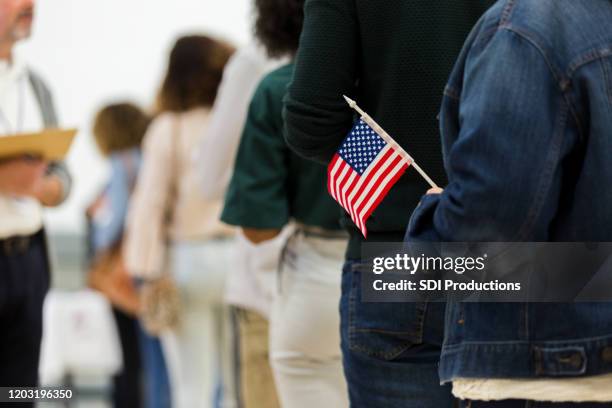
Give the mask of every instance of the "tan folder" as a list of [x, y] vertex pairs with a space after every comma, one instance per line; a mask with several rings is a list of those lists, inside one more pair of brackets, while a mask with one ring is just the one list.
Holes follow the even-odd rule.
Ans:
[[27, 155], [38, 157], [50, 161], [55, 161], [64, 159], [68, 151], [77, 132], [77, 129], [47, 129], [37, 133], [28, 133], [5, 136], [0, 136], [0, 160]]

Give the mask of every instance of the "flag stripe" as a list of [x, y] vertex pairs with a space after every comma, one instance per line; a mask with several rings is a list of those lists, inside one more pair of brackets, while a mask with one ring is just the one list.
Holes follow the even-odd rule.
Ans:
[[332, 160], [328, 166], [328, 192], [335, 198], [334, 196], [332, 187], [334, 179], [336, 169], [344, 162], [339, 154], [335, 154], [334, 158]]
[[347, 192], [351, 190], [352, 186], [354, 186], [358, 181], [358, 177], [359, 179], [358, 173], [351, 169], [350, 177], [349, 178], [344, 184], [340, 193], [341, 202], [340, 203], [343, 208], [346, 208], [348, 204], [347, 199]]
[[387, 191], [404, 172], [408, 167], [406, 160], [402, 158], [385, 177], [374, 194], [372, 194], [370, 199], [368, 202], [360, 211], [359, 217], [364, 223], [380, 202], [379, 199], [382, 199]]
[[382, 150], [366, 171], [362, 174], [360, 179], [348, 198], [349, 206], [349, 213], [355, 222], [356, 216], [354, 209], [356, 200], [358, 200], [365, 187], [376, 174], [376, 173], [389, 157], [394, 154], [394, 150], [387, 146]]
[[371, 181], [368, 187], [368, 190], [361, 195], [360, 200], [356, 205], [356, 213], [358, 217], [361, 213], [364, 207], [368, 204], [368, 200], [374, 195], [369, 193], [376, 190], [376, 189], [387, 174], [395, 168], [398, 164], [402, 162], [402, 158], [397, 154], [396, 154], [385, 163], [385, 167], [381, 169], [377, 178]]
[[340, 155], [336, 155], [335, 161], [330, 168], [328, 178], [328, 190], [332, 197], [336, 197], [334, 189], [335, 184], [334, 182], [339, 169], [346, 165], [348, 165], [342, 159]]
[[[365, 227], [365, 219], [361, 216], [364, 207], [366, 207], [368, 203], [368, 199], [373, 199], [379, 187], [384, 181], [389, 172], [394, 170], [396, 166], [401, 165], [401, 158], [399, 155], [395, 155], [385, 163], [385, 167], [381, 169], [376, 179], [372, 181], [368, 187], [368, 190], [362, 194], [359, 201], [356, 205], [356, 208], [354, 208], [356, 216], [361, 227]], [[370, 192], [374, 191], [374, 193]]]
[[362, 202], [366, 199], [368, 195], [379, 179], [389, 167], [392, 162], [396, 161], [400, 157], [395, 150], [389, 149], [390, 154], [386, 154], [385, 157], [376, 164], [376, 169], [361, 187], [352, 203], [354, 217], [358, 220], [358, 211]]
[[340, 204], [341, 202], [341, 197], [340, 190], [345, 180], [349, 175], [350, 177], [350, 171], [353, 171], [352, 170], [351, 166], [345, 163], [339, 175], [336, 179], [335, 186], [335, 198]]

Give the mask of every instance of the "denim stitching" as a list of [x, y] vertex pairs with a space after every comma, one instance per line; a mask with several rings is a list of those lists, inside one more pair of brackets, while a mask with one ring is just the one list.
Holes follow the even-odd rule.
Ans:
[[[612, 344], [612, 335], [606, 336], [599, 336], [583, 338], [578, 338], [562, 340], [549, 340], [541, 342], [539, 346], [546, 345], [563, 345], [570, 347], [577, 344], [584, 345], [584, 343], [593, 343], [593, 346], [602, 346], [608, 344]], [[460, 344], [446, 345], [445, 348], [450, 349], [455, 348], [459, 348], [463, 346], [478, 347], [482, 346], [499, 345], [504, 346], [513, 345], [518, 346], [523, 345], [529, 345], [533, 344], [533, 341], [521, 340], [510, 340], [506, 341], [465, 341]]]
[[499, 24], [500, 27], [506, 24], [507, 22], [510, 18], [514, 9], [515, 4], [515, 0], [508, 0], [508, 1], [502, 12], [502, 13]]
[[593, 49], [585, 52], [570, 63], [567, 72], [567, 77], [572, 78], [577, 71], [584, 66], [596, 61], [612, 56], [612, 48], [608, 47]]

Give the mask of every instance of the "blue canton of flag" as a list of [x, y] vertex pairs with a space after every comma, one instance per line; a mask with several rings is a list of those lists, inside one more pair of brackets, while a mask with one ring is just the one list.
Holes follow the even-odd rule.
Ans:
[[337, 153], [356, 171], [361, 175], [368, 167], [384, 147], [386, 143], [376, 132], [360, 119], [346, 138]]

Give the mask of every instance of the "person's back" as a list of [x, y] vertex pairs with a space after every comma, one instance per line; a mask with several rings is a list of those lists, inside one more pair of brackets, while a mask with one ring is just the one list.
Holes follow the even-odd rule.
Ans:
[[[612, 48], [612, 5], [610, 1], [541, 0], [499, 1], [480, 22], [468, 41], [447, 86], [441, 117], [445, 156], [450, 182], [442, 194], [426, 196], [414, 215], [408, 236], [410, 241], [499, 241], [608, 242], [612, 236], [612, 194], [606, 188], [612, 178], [609, 158], [612, 151]], [[481, 399], [485, 391], [491, 397], [491, 389], [503, 389], [505, 398], [586, 401], [612, 401], [612, 395], [607, 388], [598, 387], [587, 378], [612, 373], [612, 303], [583, 303], [489, 304], [467, 303], [449, 306], [448, 322], [462, 322], [448, 325], [441, 363], [441, 380], [461, 383], [457, 393], [464, 398]], [[530, 389], [522, 381], [549, 378], [555, 380]], [[482, 382], [483, 378], [522, 379], [517, 383], [505, 382], [501, 388], [497, 382]]]
[[[444, 86], [456, 57], [473, 25], [493, 1], [489, 0], [461, 1], [452, 0], [426, 1], [387, 0], [383, 2], [368, 0], [350, 0], [322, 1], [306, 1], [305, 10], [307, 16], [293, 81], [288, 90], [285, 115], [287, 140], [291, 147], [305, 157], [328, 163], [353, 124], [353, 113], [341, 96], [350, 95], [407, 151], [414, 157], [436, 182], [444, 184], [446, 178], [442, 162], [437, 116]], [[393, 188], [368, 221], [368, 241], [401, 241], [410, 215], [426, 185], [415, 172], [407, 172]], [[362, 236], [347, 216], [352, 236], [348, 251], [348, 258], [358, 258]]]
[[[170, 53], [167, 71], [158, 94], [158, 115], [151, 124], [143, 142], [143, 161], [129, 210], [125, 248], [126, 267], [131, 275], [145, 279], [144, 285], [154, 291], [163, 287], [165, 279], [155, 279], [163, 276], [171, 277], [180, 296], [181, 306], [174, 317], [182, 322], [178, 325], [171, 325], [167, 319], [154, 319], [152, 326], [163, 326], [168, 342], [164, 342], [169, 371], [172, 382], [172, 406], [187, 407], [213, 403], [220, 388], [231, 385], [232, 369], [225, 333], [230, 320], [222, 300], [227, 266], [230, 261], [231, 244], [228, 240], [228, 229], [219, 222], [220, 203], [205, 198], [200, 188], [195, 163], [197, 149], [206, 133], [210, 110], [216, 97], [223, 70], [234, 49], [224, 42], [202, 35], [190, 35], [177, 39]], [[144, 315], [161, 306], [153, 296], [143, 302]], [[235, 396], [232, 392], [223, 392], [223, 404], [233, 405]]]
[[[439, 1], [307, 0], [305, 4], [305, 23], [296, 60], [295, 74], [285, 99], [285, 136], [290, 147], [304, 157], [328, 163], [351, 128], [355, 116], [341, 95], [354, 99], [439, 183], [446, 181], [441, 155], [437, 115], [445, 83], [463, 43], [473, 25], [493, 2], [483, 0], [467, 1], [445, 0]], [[360, 274], [361, 244], [366, 240], [346, 216], [344, 220], [351, 235], [342, 278], [341, 323], [343, 360], [352, 406], [389, 406], [450, 407], [453, 403], [449, 388], [440, 387], [437, 369], [442, 338], [443, 304], [367, 303], [360, 301]], [[427, 186], [415, 172], [408, 171], [391, 190], [367, 222], [368, 242], [401, 242], [412, 211]]]
[[171, 195], [173, 217], [170, 226], [171, 239], [182, 240], [214, 238], [229, 234], [232, 230], [223, 226], [219, 220], [222, 204], [222, 199], [207, 199], [201, 192], [195, 161], [197, 148], [202, 144], [201, 138], [209, 136], [202, 131], [207, 128], [210, 118], [210, 109], [202, 107], [182, 112], [164, 113], [155, 120], [145, 142], [151, 149], [164, 150], [167, 154], [167, 162], [155, 164], [164, 168], [164, 172], [172, 178]]

